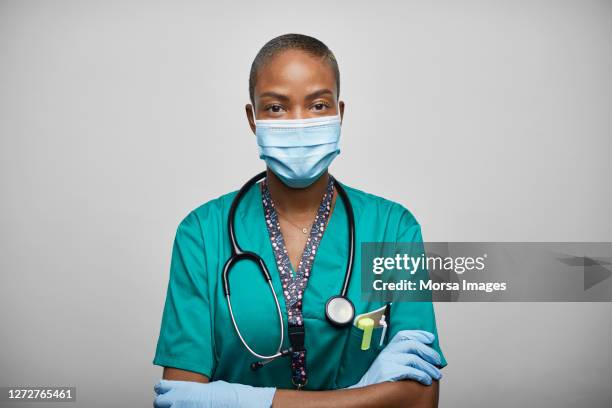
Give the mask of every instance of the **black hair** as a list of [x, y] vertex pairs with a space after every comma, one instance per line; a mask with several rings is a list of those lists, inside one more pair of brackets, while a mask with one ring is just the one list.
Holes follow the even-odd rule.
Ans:
[[320, 57], [328, 63], [334, 74], [336, 82], [337, 95], [339, 96], [340, 90], [340, 75], [337, 61], [332, 51], [322, 42], [316, 38], [300, 34], [285, 34], [274, 38], [266, 43], [259, 51], [252, 63], [249, 78], [249, 94], [251, 103], [254, 103], [254, 91], [259, 70], [274, 57], [285, 51], [294, 49], [303, 51], [313, 56]]

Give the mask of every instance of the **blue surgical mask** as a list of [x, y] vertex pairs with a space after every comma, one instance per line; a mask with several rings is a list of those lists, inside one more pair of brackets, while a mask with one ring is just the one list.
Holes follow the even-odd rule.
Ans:
[[341, 120], [339, 115], [313, 118], [282, 120], [255, 120], [257, 141], [259, 148], [259, 156], [282, 182], [286, 185], [293, 188], [304, 188], [314, 183], [325, 171], [340, 152], [339, 142], [340, 136]]

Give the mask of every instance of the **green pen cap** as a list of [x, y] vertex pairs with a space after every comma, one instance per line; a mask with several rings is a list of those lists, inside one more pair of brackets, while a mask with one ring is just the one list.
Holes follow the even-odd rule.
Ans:
[[358, 328], [364, 331], [361, 346], [361, 350], [369, 350], [370, 346], [374, 324], [374, 320], [366, 317], [358, 320], [357, 326]]

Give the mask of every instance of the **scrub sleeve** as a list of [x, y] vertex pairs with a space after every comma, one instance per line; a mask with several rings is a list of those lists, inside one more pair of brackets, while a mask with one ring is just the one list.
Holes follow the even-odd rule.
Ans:
[[211, 306], [209, 300], [205, 266], [206, 258], [202, 233], [199, 220], [196, 213], [192, 212], [178, 225], [173, 247], [170, 274], [160, 332], [153, 364], [181, 369], [201, 374], [210, 378], [213, 370], [213, 350], [212, 343]]
[[[434, 342], [430, 346], [440, 354], [442, 363], [441, 367], [445, 367], [447, 362], [441, 350], [439, 342], [433, 305], [432, 301], [400, 301], [393, 302], [391, 309], [391, 315], [390, 330], [388, 339], [392, 339], [395, 334], [402, 330], [423, 330], [434, 334], [435, 338]], [[401, 209], [397, 240], [398, 243], [405, 243], [409, 242], [421, 245], [423, 243], [420, 226], [412, 214], [405, 208], [397, 204]], [[428, 273], [425, 269], [422, 269], [418, 272], [420, 275], [418, 279], [428, 280]]]

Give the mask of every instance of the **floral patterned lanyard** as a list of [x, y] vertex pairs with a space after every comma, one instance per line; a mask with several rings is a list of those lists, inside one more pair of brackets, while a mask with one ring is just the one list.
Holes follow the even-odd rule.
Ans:
[[291, 263], [280, 228], [278, 215], [268, 189], [266, 179], [262, 183], [262, 199], [267, 227], [281, 280], [288, 316], [289, 336], [292, 348], [291, 357], [292, 383], [299, 389], [306, 385], [308, 377], [306, 371], [306, 351], [304, 347], [304, 329], [302, 313], [302, 299], [314, 262], [314, 258], [327, 224], [331, 210], [331, 203], [334, 187], [334, 178], [329, 174], [327, 188], [319, 207], [297, 269], [295, 276], [293, 276]]

